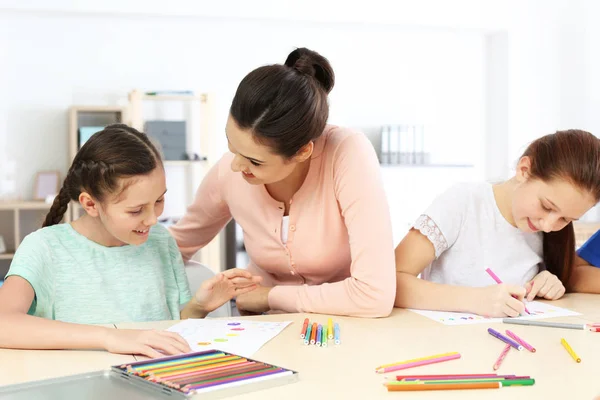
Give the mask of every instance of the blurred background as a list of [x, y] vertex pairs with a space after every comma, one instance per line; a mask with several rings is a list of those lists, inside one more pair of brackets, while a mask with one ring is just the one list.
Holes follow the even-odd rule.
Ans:
[[[295, 47], [309, 47], [330, 59], [337, 81], [330, 97], [330, 123], [360, 129], [369, 136], [379, 156], [391, 210], [395, 242], [399, 241], [417, 216], [436, 195], [455, 182], [473, 180], [498, 181], [509, 177], [522, 151], [532, 139], [560, 129], [577, 128], [600, 133], [600, 26], [595, 19], [600, 13], [600, 2], [580, 0], [512, 1], [458, 0], [380, 1], [305, 0], [300, 2], [259, 0], [188, 1], [120, 0], [89, 1], [59, 0], [33, 1], [0, 0], [0, 249], [0, 273], [3, 277], [23, 236], [40, 227], [41, 220], [77, 149], [91, 134], [112, 122], [126, 122], [153, 135], [167, 157], [168, 194], [162, 223], [169, 225], [182, 216], [205, 172], [227, 151], [224, 128], [231, 100], [241, 79], [256, 66], [282, 62]], [[212, 243], [196, 257], [216, 270], [245, 265], [241, 230], [233, 223]], [[600, 214], [593, 208], [577, 226], [580, 243], [597, 228]], [[71, 206], [65, 221], [78, 217], [77, 205]]]

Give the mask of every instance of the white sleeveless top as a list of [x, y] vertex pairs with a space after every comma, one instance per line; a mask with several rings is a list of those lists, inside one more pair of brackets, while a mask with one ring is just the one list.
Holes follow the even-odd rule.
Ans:
[[524, 232], [513, 226], [502, 216], [494, 198], [492, 185], [488, 183], [477, 182], [456, 184], [436, 198], [433, 202], [414, 224], [413, 228], [418, 230], [431, 241], [435, 249], [435, 260], [422, 272], [422, 278], [438, 283], [476, 287], [486, 286], [496, 284], [484, 270], [490, 267], [504, 283], [523, 285], [534, 277], [542, 267], [543, 253], [543, 237], [541, 232], [533, 233]]

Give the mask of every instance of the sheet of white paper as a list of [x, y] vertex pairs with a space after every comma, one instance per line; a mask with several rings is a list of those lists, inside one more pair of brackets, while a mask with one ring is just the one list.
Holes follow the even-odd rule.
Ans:
[[168, 331], [179, 333], [190, 345], [193, 351], [201, 351], [211, 349], [218, 349], [249, 358], [265, 344], [280, 333], [289, 325], [292, 321], [276, 322], [266, 322], [243, 320], [192, 319], [187, 319], [171, 327]]
[[[464, 313], [409, 309], [409, 310], [446, 325], [465, 325], [483, 323], [502, 322], [502, 318], [489, 318], [473, 314]], [[580, 313], [574, 311], [544, 303], [534, 301], [526, 303], [527, 309], [530, 311], [531, 315], [526, 314], [515, 318], [529, 320], [581, 315]]]

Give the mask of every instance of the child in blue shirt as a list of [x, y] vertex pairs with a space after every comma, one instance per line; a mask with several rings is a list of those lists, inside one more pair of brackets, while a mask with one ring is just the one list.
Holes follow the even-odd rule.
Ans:
[[[144, 134], [125, 125], [110, 125], [89, 139], [77, 154], [41, 229], [27, 236], [17, 250], [4, 284], [0, 289], [0, 347], [31, 349], [64, 349], [103, 348], [114, 353], [139, 354], [153, 357], [190, 351], [189, 345], [179, 335], [169, 332], [112, 329], [84, 324], [109, 324], [128, 321], [169, 320], [183, 318], [200, 318], [236, 296], [254, 289], [261, 279], [241, 270], [229, 270], [203, 283], [193, 297], [190, 292], [181, 255], [175, 241], [164, 227], [155, 223], [163, 211], [166, 180], [160, 154]], [[84, 215], [70, 224], [60, 224], [70, 201], [77, 201], [84, 208]]]
[[591, 293], [600, 293], [600, 231], [598, 231], [583, 244], [578, 251], [572, 276], [570, 283], [571, 289], [576, 292]]

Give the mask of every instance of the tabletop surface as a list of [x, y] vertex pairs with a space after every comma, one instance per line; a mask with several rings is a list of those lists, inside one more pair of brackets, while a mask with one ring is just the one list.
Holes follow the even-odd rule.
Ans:
[[[296, 383], [232, 397], [236, 399], [262, 399], [269, 398], [306, 399], [318, 394], [335, 395], [336, 399], [374, 399], [401, 396], [413, 398], [480, 399], [485, 392], [485, 399], [507, 398], [516, 399], [560, 398], [591, 399], [600, 394], [600, 334], [588, 331], [485, 323], [476, 325], [446, 326], [405, 309], [395, 309], [389, 318], [367, 319], [332, 316], [341, 326], [341, 344], [326, 347], [305, 346], [300, 339], [301, 326], [306, 317], [313, 322], [326, 323], [329, 316], [316, 314], [280, 314], [235, 318], [268, 321], [293, 321], [286, 329], [254, 354], [252, 358], [298, 371], [300, 380]], [[403, 372], [412, 374], [432, 374], [494, 373], [492, 366], [505, 345], [487, 333], [488, 326], [500, 331], [510, 329], [526, 340], [537, 349], [537, 353], [510, 351], [497, 373], [502, 374], [530, 375], [537, 383], [530, 387], [507, 387], [499, 389], [432, 392], [414, 392], [410, 394], [388, 393], [383, 384], [386, 376], [392, 377], [401, 373], [375, 374], [375, 366], [442, 353], [459, 352], [462, 357], [458, 360], [418, 367]], [[111, 354], [104, 351], [52, 351], [0, 350], [0, 385], [4, 385], [98, 370], [140, 358], [126, 355]], [[552, 321], [581, 323], [600, 322], [600, 295], [569, 294], [552, 304], [583, 313], [579, 316], [550, 319]], [[117, 329], [166, 329], [179, 321], [163, 321], [159, 322], [115, 324]], [[560, 341], [564, 337], [583, 360], [577, 364], [563, 348]]]

